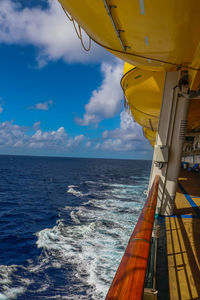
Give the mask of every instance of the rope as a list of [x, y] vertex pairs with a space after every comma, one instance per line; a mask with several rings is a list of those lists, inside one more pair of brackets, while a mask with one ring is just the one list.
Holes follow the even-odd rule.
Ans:
[[75, 31], [79, 39], [81, 40], [81, 35], [79, 25], [78, 23], [79, 33], [76, 27], [76, 25], [74, 19], [72, 20], [74, 27]]
[[86, 48], [83, 42], [82, 34], [81, 30], [81, 26], [79, 25], [78, 24], [80, 34], [80, 38], [83, 49], [88, 52], [89, 50], [90, 52], [91, 46], [91, 37], [86, 33], [88, 35], [89, 39], [89, 43], [88, 48]]
[[62, 8], [64, 12], [70, 21], [73, 21], [73, 19], [67, 12], [63, 6], [61, 5]]
[[191, 70], [200, 71], [200, 68], [196, 68], [189, 66], [181, 64], [174, 63], [159, 59], [146, 56], [138, 54], [127, 52], [115, 49], [112, 48], [104, 45], [97, 41], [93, 38], [85, 31], [89, 38], [89, 45], [87, 49], [83, 43], [81, 31], [81, 27], [79, 24], [79, 33], [78, 33], [73, 17], [70, 16], [66, 11], [62, 5], [63, 10], [68, 18], [69, 20], [73, 22], [76, 33], [78, 37], [81, 41], [81, 43], [85, 51], [89, 51], [91, 48], [91, 40], [92, 40], [97, 44], [111, 51], [115, 52], [129, 55], [140, 58], [148, 60], [148, 59], [153, 61], [171, 65], [174, 66], [176, 66], [179, 71], [182, 68], [190, 69]]
[[129, 107], [126, 97], [125, 98], [125, 93], [123, 93], [124, 107], [125, 111], [127, 112], [129, 108]]
[[80, 25], [78, 23], [78, 29], [77, 29], [74, 18], [68, 14], [64, 7], [61, 5], [62, 8], [64, 12], [68, 19], [72, 22], [76, 33], [81, 42], [83, 49], [88, 52], [89, 50], [90, 52], [91, 46], [91, 37], [85, 32], [88, 36], [89, 38], [89, 44], [87, 49], [83, 42], [82, 32], [81, 29], [82, 29]]

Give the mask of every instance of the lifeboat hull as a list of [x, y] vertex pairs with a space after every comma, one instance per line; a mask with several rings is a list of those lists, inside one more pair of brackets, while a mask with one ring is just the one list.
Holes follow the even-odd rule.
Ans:
[[156, 0], [152, 1], [138, 0], [123, 0], [125, 1], [101, 0], [96, 1], [90, 0], [59, 0], [61, 4], [70, 14], [83, 28], [94, 41], [101, 45], [120, 58], [133, 65], [143, 68], [151, 70], [167, 71], [174, 70], [180, 65], [191, 66], [198, 68], [200, 64], [199, 58], [200, 40], [199, 30], [200, 26], [200, 0], [175, 0], [164, 1]]

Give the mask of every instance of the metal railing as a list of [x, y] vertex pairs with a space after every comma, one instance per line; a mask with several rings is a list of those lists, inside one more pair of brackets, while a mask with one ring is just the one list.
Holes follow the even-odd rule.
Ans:
[[153, 184], [149, 192], [147, 200], [140, 215], [139, 219], [129, 241], [123, 257], [114, 278], [110, 288], [106, 297], [106, 300], [138, 300], [142, 299], [143, 295], [144, 285], [147, 268], [153, 227], [157, 200], [159, 181], [159, 176], [157, 175], [154, 180]]

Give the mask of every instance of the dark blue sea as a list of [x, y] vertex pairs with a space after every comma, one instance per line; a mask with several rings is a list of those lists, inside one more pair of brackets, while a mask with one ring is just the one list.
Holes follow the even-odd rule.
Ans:
[[104, 299], [122, 256], [131, 233], [136, 223], [146, 197], [145, 190], [147, 190], [151, 161], [96, 159], [62, 158], [42, 157], [8, 156], [0, 156], [0, 299], [16, 299], [21, 300], [52, 299], [89, 300]]

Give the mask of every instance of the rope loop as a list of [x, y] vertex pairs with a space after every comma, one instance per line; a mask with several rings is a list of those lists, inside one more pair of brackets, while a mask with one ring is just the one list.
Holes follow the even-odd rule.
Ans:
[[70, 21], [73, 21], [73, 19], [67, 12], [63, 6], [61, 5], [62, 8], [64, 12]]
[[[81, 31], [82, 29], [80, 25], [78, 23], [78, 30], [74, 19], [74, 18], [68, 14], [64, 7], [61, 5], [64, 12], [68, 19], [72, 22], [76, 33], [78, 38], [80, 39], [83, 49], [88, 52], [89, 50], [90, 52], [91, 46], [91, 37], [89, 36], [88, 35], [89, 39], [89, 44], [87, 49], [86, 46], [84, 44], [82, 35], [82, 31]], [[85, 33], [87, 34], [86, 31]]]
[[91, 47], [91, 40], [90, 36], [88, 36], [89, 38], [89, 43], [88, 48], [86, 48], [83, 42], [82, 33], [80, 24], [79, 26], [78, 24], [79, 30], [81, 43], [83, 48], [86, 52], [90, 51]]
[[[72, 20], [73, 24], [77, 37], [81, 40], [81, 36], [80, 31], [81, 30], [77, 29], [74, 19]], [[79, 24], [78, 27], [79, 29]], [[78, 32], [78, 30], [79, 30], [79, 31]]]

